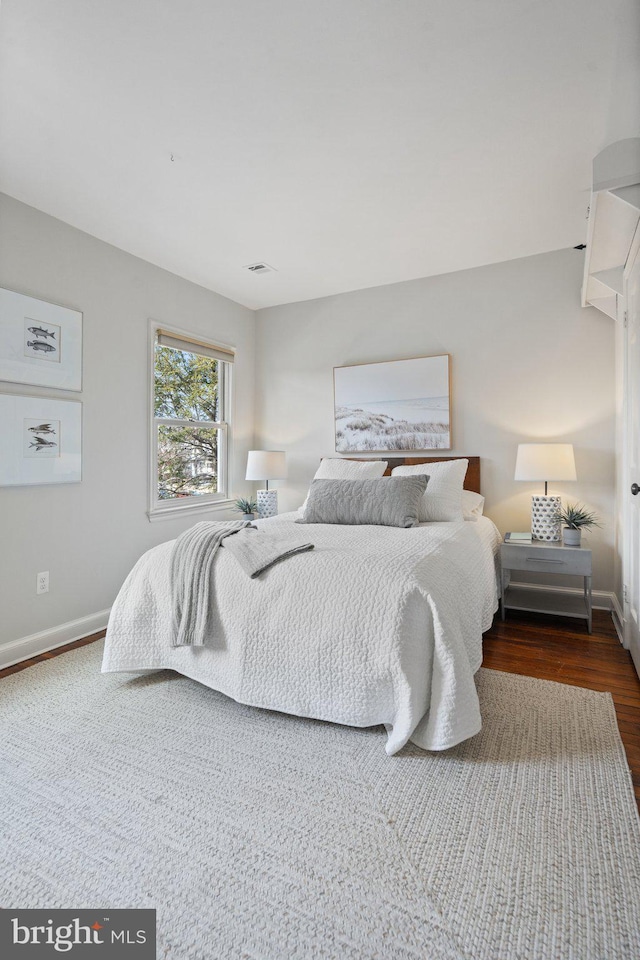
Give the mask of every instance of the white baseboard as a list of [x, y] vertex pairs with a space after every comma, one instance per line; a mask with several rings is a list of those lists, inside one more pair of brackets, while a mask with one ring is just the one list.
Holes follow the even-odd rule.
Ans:
[[612, 618], [621, 644], [625, 647], [624, 634], [624, 615], [617, 596], [616, 594], [612, 594], [613, 599], [612, 606]]
[[15, 640], [0, 646], [0, 669], [4, 668], [39, 655], [48, 651], [76, 640], [81, 639], [106, 628], [110, 611], [107, 609], [35, 634]]
[[[0, 670], [10, 666], [105, 629], [108, 621], [110, 609], [102, 611], [8, 643], [0, 646]], [[611, 611], [613, 621], [621, 643], [623, 643], [623, 614], [617, 597], [613, 592], [603, 591], [593, 591], [593, 608]], [[519, 583], [512, 581], [513, 585], [534, 591], [557, 592], [583, 594], [579, 588], [557, 587], [544, 584]]]

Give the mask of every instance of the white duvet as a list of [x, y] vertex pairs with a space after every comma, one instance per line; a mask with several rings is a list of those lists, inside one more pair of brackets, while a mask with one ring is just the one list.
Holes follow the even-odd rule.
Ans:
[[482, 661], [482, 634], [490, 625], [498, 603], [495, 561], [500, 535], [490, 520], [424, 524], [411, 530], [378, 526], [292, 525], [298, 514], [287, 514], [258, 523], [282, 534], [304, 531], [316, 546], [313, 551], [287, 559], [252, 581], [227, 550], [220, 549], [214, 562], [209, 643], [204, 648], [172, 647], [169, 570], [172, 541], [159, 545], [142, 556], [128, 577], [111, 609], [102, 672], [172, 669], [219, 691], [241, 703], [354, 726], [386, 725], [388, 755], [396, 752], [409, 740], [428, 750], [444, 750], [476, 734], [482, 727], [474, 676]]

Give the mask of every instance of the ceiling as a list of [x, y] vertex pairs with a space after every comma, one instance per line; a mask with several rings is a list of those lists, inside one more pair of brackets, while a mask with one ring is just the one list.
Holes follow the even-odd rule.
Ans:
[[[517, 258], [584, 242], [592, 157], [609, 142], [640, 133], [640, 8], [635, 0], [483, 0], [119, 0], [3, 0], [0, 9], [0, 190], [99, 238], [255, 309]], [[276, 270], [258, 277], [242, 268], [264, 260]]]

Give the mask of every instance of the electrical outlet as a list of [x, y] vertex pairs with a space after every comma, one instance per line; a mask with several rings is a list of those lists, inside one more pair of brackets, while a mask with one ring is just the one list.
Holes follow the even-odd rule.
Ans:
[[36, 594], [43, 594], [49, 592], [49, 571], [37, 573]]

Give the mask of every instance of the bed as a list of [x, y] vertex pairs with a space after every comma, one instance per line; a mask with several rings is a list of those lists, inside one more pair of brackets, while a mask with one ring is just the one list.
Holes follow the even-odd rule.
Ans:
[[[255, 579], [248, 578], [228, 551], [219, 550], [214, 562], [209, 637], [205, 647], [172, 647], [169, 569], [173, 542], [161, 544], [143, 555], [127, 578], [113, 606], [106, 637], [102, 672], [175, 670], [244, 704], [359, 727], [384, 725], [387, 732], [386, 752], [393, 755], [409, 740], [427, 750], [445, 750], [479, 732], [481, 721], [474, 676], [482, 662], [482, 633], [489, 628], [498, 603], [496, 557], [501, 535], [485, 516], [454, 522], [430, 522], [408, 529], [373, 525], [350, 526], [316, 523], [301, 528], [299, 511], [257, 522], [260, 527], [278, 534], [304, 529], [315, 544], [313, 551], [289, 558]], [[464, 488], [480, 492], [480, 458], [470, 458]], [[399, 464], [426, 464], [450, 460], [442, 457], [390, 460], [386, 473]]]

